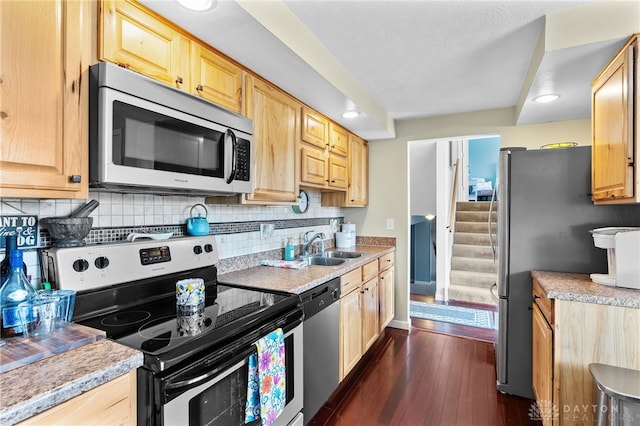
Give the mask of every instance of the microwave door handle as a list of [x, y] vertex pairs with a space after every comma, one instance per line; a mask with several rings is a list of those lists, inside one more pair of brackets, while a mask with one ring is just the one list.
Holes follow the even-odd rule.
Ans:
[[235, 179], [237, 171], [236, 159], [237, 143], [236, 137], [234, 133], [231, 129], [227, 129], [227, 136], [231, 137], [232, 145], [232, 167], [231, 172], [226, 182], [228, 184], [229, 184]]

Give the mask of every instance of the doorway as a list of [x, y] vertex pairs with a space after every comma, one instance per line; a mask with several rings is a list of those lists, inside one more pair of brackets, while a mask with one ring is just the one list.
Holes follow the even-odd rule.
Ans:
[[[475, 311], [483, 311], [481, 306], [450, 300], [449, 293], [452, 266], [451, 259], [454, 252], [454, 238], [452, 230], [451, 197], [454, 181], [456, 186], [456, 201], [467, 202], [471, 193], [471, 182], [477, 183], [478, 176], [494, 188], [497, 177], [496, 169], [500, 139], [495, 136], [478, 136], [441, 140], [409, 141], [409, 176], [411, 228], [410, 233], [411, 244], [410, 277], [410, 321], [412, 326], [494, 342], [497, 338], [497, 319], [492, 311], [480, 312], [480, 318], [467, 321], [462, 317], [475, 315]], [[487, 162], [493, 162], [494, 173], [486, 173], [492, 167]]]

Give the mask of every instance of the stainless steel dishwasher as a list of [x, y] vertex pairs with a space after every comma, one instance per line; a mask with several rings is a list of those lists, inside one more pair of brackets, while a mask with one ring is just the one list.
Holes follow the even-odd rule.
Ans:
[[340, 278], [335, 278], [302, 294], [303, 310], [305, 315], [303, 325], [303, 373], [303, 388], [304, 392], [303, 401], [303, 410], [305, 423], [308, 423], [336, 388], [339, 382], [339, 306], [337, 302], [340, 297]]

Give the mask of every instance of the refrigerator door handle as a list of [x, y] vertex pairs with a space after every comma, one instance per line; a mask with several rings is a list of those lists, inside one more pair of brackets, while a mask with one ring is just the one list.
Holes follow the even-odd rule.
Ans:
[[496, 195], [497, 187], [498, 189], [498, 184], [496, 184], [493, 190], [491, 198], [489, 210], [488, 225], [488, 231], [490, 246], [492, 250], [494, 263], [496, 262], [496, 247], [492, 235], [492, 226], [493, 208]]

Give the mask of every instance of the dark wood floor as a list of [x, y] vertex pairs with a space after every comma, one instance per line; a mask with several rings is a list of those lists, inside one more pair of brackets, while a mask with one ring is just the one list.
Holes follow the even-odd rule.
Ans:
[[[497, 343], [497, 330], [479, 328], [437, 321], [427, 320], [416, 318], [411, 318], [411, 326], [417, 327], [439, 333], [460, 336], [493, 343]], [[477, 304], [466, 302], [451, 300], [447, 302], [436, 301], [433, 296], [428, 296], [415, 294], [411, 294], [409, 299], [428, 303], [443, 304], [479, 309], [488, 310], [495, 312], [497, 311], [497, 306]]]
[[384, 334], [350, 375], [345, 380], [309, 424], [314, 425], [344, 425], [381, 426], [394, 425], [411, 426], [415, 425], [464, 426], [533, 425], [541, 423], [530, 420], [528, 414], [532, 401], [522, 398], [502, 394], [496, 390], [495, 353], [493, 344], [479, 340], [453, 336], [411, 327], [411, 332], [387, 328]]

